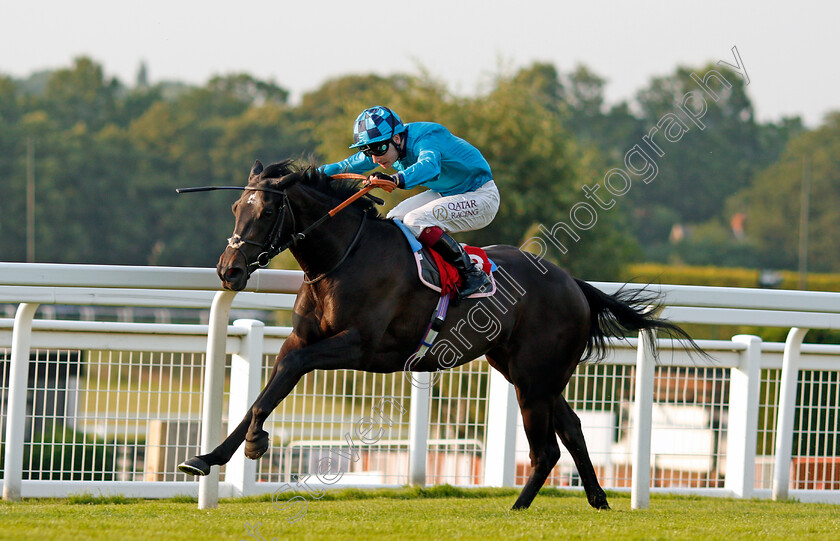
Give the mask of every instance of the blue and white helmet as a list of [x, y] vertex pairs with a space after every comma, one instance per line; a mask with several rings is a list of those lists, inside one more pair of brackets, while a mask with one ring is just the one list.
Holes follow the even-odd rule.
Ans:
[[402, 133], [406, 129], [399, 117], [392, 111], [388, 108], [383, 106], [374, 106], [363, 111], [356, 119], [354, 125], [354, 144], [348, 148], [355, 148], [374, 143], [391, 139], [394, 135]]

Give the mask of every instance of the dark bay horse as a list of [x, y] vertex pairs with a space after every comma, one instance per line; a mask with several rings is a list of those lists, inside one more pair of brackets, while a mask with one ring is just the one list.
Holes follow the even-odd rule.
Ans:
[[[404, 370], [427, 326], [439, 294], [419, 284], [415, 262], [402, 233], [393, 222], [378, 217], [373, 201], [362, 198], [334, 216], [316, 224], [328, 211], [357, 191], [359, 183], [334, 180], [312, 168], [300, 169], [288, 161], [264, 167], [258, 160], [251, 169], [247, 187], [232, 209], [236, 219], [233, 234], [216, 267], [225, 289], [243, 290], [252, 271], [288, 246], [307, 277], [299, 292], [294, 308], [293, 330], [282, 347], [266, 385], [243, 420], [219, 446], [208, 454], [193, 457], [178, 467], [192, 475], [208, 475], [211, 466], [226, 464], [244, 440], [246, 457], [258, 460], [269, 448], [269, 435], [263, 428], [264, 421], [306, 373], [315, 370], [353, 369], [384, 374]], [[588, 455], [579, 419], [561, 393], [581, 360], [604, 357], [607, 337], [660, 330], [696, 345], [680, 328], [646, 311], [657, 298], [644, 291], [626, 291], [609, 296], [545, 260], [538, 261], [513, 246], [488, 246], [487, 253], [508, 279], [507, 288], [499, 287], [493, 297], [478, 300], [467, 299], [451, 307], [437, 343], [455, 344], [455, 348], [433, 348], [410, 370], [428, 372], [461, 365], [482, 355], [515, 386], [530, 450], [531, 468], [529, 477], [513, 508], [528, 508], [560, 457], [557, 435], [574, 459], [590, 505], [598, 509], [610, 508]]]

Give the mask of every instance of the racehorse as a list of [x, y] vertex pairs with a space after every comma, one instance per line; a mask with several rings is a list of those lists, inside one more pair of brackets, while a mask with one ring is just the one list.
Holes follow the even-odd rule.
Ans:
[[[590, 505], [598, 510], [610, 508], [587, 452], [580, 421], [561, 393], [580, 362], [606, 356], [606, 339], [631, 333], [663, 331], [700, 349], [681, 328], [655, 316], [656, 295], [644, 290], [625, 290], [609, 296], [553, 264], [511, 246], [500, 245], [485, 248], [488, 255], [516, 286], [497, 290], [489, 299], [465, 299], [452, 306], [437, 339], [460, 345], [457, 356], [432, 349], [414, 364], [407, 364], [427, 326], [440, 295], [419, 284], [416, 265], [403, 233], [392, 221], [379, 217], [373, 200], [361, 198], [333, 217], [327, 212], [359, 190], [358, 182], [337, 181], [310, 167], [300, 167], [287, 160], [264, 168], [258, 160], [251, 169], [247, 185], [233, 207], [235, 230], [218, 262], [217, 271], [225, 289], [242, 290], [254, 270], [288, 247], [306, 275], [294, 305], [293, 329], [279, 352], [266, 385], [242, 421], [219, 446], [210, 453], [194, 457], [179, 465], [180, 470], [193, 475], [207, 475], [212, 466], [226, 464], [244, 440], [246, 457], [258, 460], [269, 448], [269, 434], [262, 428], [266, 419], [305, 374], [314, 370], [352, 369], [380, 373], [402, 371], [430, 372], [460, 365], [482, 356], [514, 386], [530, 448], [531, 472], [512, 509], [528, 508], [561, 456], [555, 433], [573, 457]], [[490, 333], [486, 325], [464, 324], [476, 320], [474, 311], [481, 301], [486, 312], [492, 305], [496, 323]]]

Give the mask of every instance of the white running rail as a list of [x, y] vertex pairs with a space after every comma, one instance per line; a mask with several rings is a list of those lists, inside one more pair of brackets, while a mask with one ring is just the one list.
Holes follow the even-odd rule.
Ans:
[[[205, 354], [201, 414], [201, 452], [207, 452], [221, 442], [226, 355], [231, 355], [229, 419], [240, 419], [258, 392], [264, 374], [263, 357], [277, 351], [289, 328], [267, 327], [253, 320], [228, 323], [231, 308], [289, 310], [302, 280], [301, 272], [261, 270], [253, 274], [244, 293], [220, 291], [215, 269], [0, 263], [0, 303], [18, 304], [14, 321], [0, 319], [0, 355], [8, 347], [10, 364], [5, 401], [7, 408], [4, 444], [3, 499], [31, 496], [65, 496], [81, 489], [146, 497], [162, 497], [197, 492], [200, 508], [215, 507], [220, 494], [232, 496], [276, 490], [279, 482], [257, 482], [256, 463], [244, 459], [240, 450], [226, 467], [225, 480], [220, 483], [218, 470], [196, 483], [180, 481], [80, 481], [23, 480], [22, 467], [27, 412], [27, 376], [31, 349], [46, 348], [116, 351], [163, 351]], [[821, 489], [791, 487], [792, 453], [795, 417], [798, 383], [801, 371], [840, 372], [840, 347], [801, 344], [808, 329], [840, 329], [840, 294], [832, 293], [661, 285], [666, 307], [663, 316], [677, 323], [789, 328], [786, 344], [768, 344], [753, 336], [736, 336], [730, 341], [702, 342], [716, 360], [692, 358], [665, 340], [660, 345], [664, 350], [658, 366], [636, 339], [613, 343], [613, 354], [603, 365], [636, 367], [632, 416], [632, 507], [647, 508], [651, 489], [650, 471], [657, 471], [655, 452], [651, 452], [655, 373], [673, 367], [724, 369], [729, 371], [724, 486], [692, 491], [739, 497], [797, 497], [804, 501], [840, 501], [840, 484]], [[470, 393], [481, 395], [483, 446], [475, 446], [474, 456], [480, 456], [483, 484], [501, 486], [516, 485], [516, 448], [518, 409], [511, 385], [491, 370], [484, 388]], [[212, 307], [209, 325], [177, 325], [33, 320], [37, 307], [42, 304], [200, 308]], [[410, 388], [410, 430], [386, 439], [402, 442], [408, 473], [391, 483], [426, 482], [436, 474], [427, 472], [431, 447], [449, 439], [422, 429], [439, 408], [427, 382]], [[781, 370], [772, 467], [772, 489], [756, 488], [759, 394], [770, 385], [761, 379], [762, 370]], [[615, 292], [620, 284], [593, 283], [604, 291]], [[838, 430], [835, 426], [834, 458], [840, 452]], [[305, 436], [290, 443], [289, 449], [300, 448]], [[836, 402], [827, 414], [840, 417]]]

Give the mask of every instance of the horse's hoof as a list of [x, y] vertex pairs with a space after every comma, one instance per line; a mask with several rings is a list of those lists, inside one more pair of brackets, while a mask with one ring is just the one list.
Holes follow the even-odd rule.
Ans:
[[522, 501], [520, 497], [517, 500], [511, 508], [512, 511], [526, 510], [530, 507], [531, 501]]
[[611, 509], [607, 501], [606, 495], [602, 492], [589, 500], [589, 504], [594, 508], [598, 510], [609, 510]]
[[258, 459], [265, 454], [269, 447], [269, 436], [267, 432], [262, 430], [257, 433], [257, 437], [252, 439], [246, 438], [244, 453], [247, 458], [254, 460]]
[[202, 459], [197, 457], [193, 457], [180, 464], [177, 469], [186, 474], [196, 476], [207, 476], [210, 472], [210, 466]]

